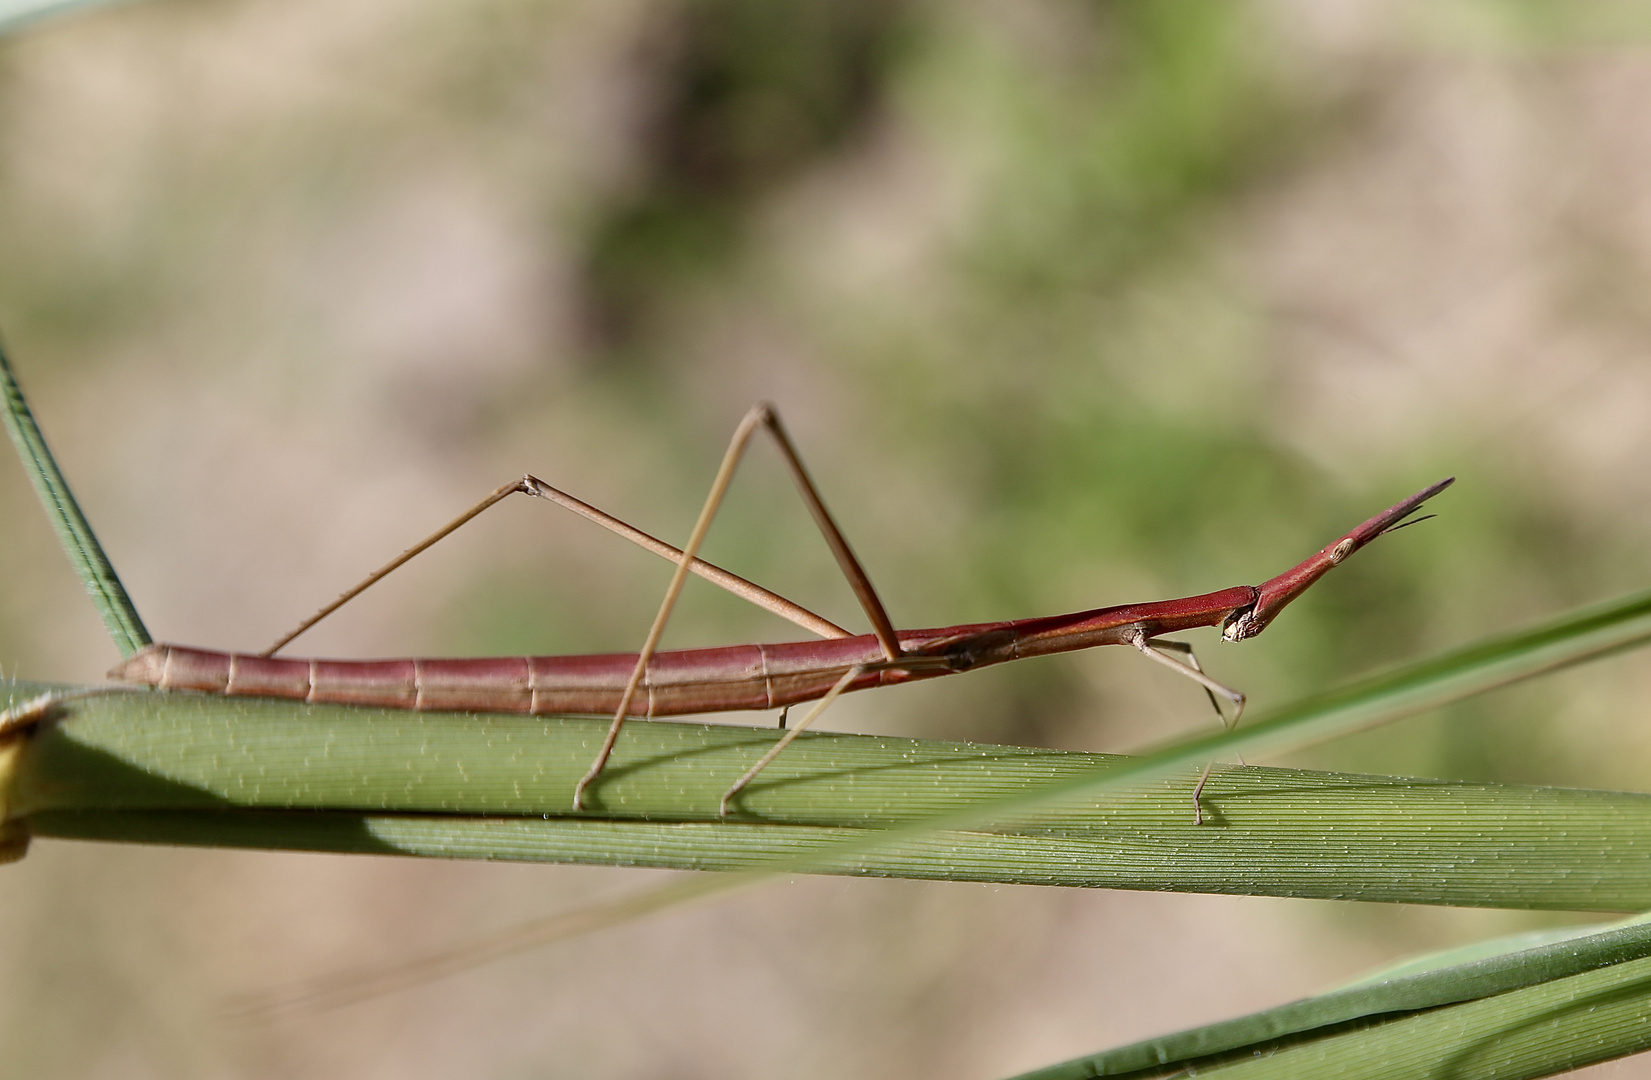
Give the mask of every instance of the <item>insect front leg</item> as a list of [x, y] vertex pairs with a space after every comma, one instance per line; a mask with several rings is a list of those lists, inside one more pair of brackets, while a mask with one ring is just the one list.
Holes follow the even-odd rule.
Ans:
[[[1242, 714], [1246, 699], [1244, 694], [1212, 679], [1201, 668], [1190, 644], [1165, 638], [1149, 638], [1143, 633], [1137, 632], [1130, 642], [1146, 656], [1197, 682], [1202, 686], [1226, 729], [1234, 728]], [[1228, 717], [1217, 701], [1218, 696], [1232, 703], [1234, 710], [1232, 716]], [[1181, 653], [1189, 659], [1183, 660], [1171, 655], [1171, 651]]]
[[[1138, 632], [1130, 641], [1143, 654], [1198, 682], [1203, 688], [1226, 730], [1232, 730], [1237, 724], [1242, 714], [1246, 699], [1244, 694], [1212, 679], [1201, 668], [1190, 644], [1164, 638], [1148, 638], [1145, 633]], [[1193, 791], [1194, 825], [1202, 825], [1201, 796], [1213, 768], [1213, 761], [1203, 769]], [[1233, 712], [1230, 718], [1220, 706], [1217, 695], [1233, 704]], [[1171, 655], [1172, 652], [1184, 654], [1188, 659], [1183, 660]]]

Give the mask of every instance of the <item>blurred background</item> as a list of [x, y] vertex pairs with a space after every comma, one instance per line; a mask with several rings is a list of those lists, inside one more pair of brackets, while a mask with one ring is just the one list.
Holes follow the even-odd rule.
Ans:
[[[484, 493], [526, 470], [680, 543], [739, 415], [757, 399], [775, 401], [898, 624], [948, 625], [1190, 594], [1271, 577], [1382, 507], [1447, 474], [1460, 477], [1428, 524], [1372, 546], [1241, 648], [1193, 634], [1211, 671], [1263, 707], [1651, 581], [1651, 19], [1634, 3], [994, 0], [149, 0], [36, 22], [0, 42], [0, 329], [41, 422], [151, 630], [158, 639], [253, 651]], [[1405, 954], [1562, 920], [1563, 915], [804, 878], [661, 916], [363, 1005], [258, 1027], [221, 1020], [224, 999], [365, 961], [392, 960], [663, 878], [647, 872], [43, 843], [0, 875], [0, 1036], [17, 1075], [94, 1077], [995, 1076], [1289, 1000]], [[638, 646], [670, 568], [541, 502], [506, 503], [293, 646], [300, 656], [628, 651]], [[1651, 756], [1651, 659], [1634, 653], [1286, 759], [1332, 769], [1638, 789]], [[1126, 650], [1100, 650], [843, 700], [823, 722], [832, 729], [1119, 751], [1212, 722], [1199, 689]], [[17, 467], [4, 466], [0, 660], [8, 677], [93, 681], [118, 658]], [[864, 623], [770, 449], [757, 447], [705, 555], [856, 628]], [[666, 640], [673, 647], [794, 638], [790, 627], [694, 582]], [[1633, 1060], [1593, 1075], [1651, 1075]]]

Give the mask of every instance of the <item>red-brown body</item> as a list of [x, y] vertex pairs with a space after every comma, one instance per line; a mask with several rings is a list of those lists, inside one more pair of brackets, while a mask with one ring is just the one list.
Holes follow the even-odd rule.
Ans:
[[[940, 676], [1016, 659], [1115, 644], [1141, 645], [1163, 635], [1199, 627], [1220, 626], [1224, 637], [1237, 642], [1260, 633], [1283, 607], [1353, 552], [1392, 528], [1452, 481], [1447, 479], [1387, 509], [1289, 570], [1259, 586], [1240, 586], [1181, 599], [1111, 607], [1049, 617], [898, 632], [894, 659], [873, 634], [813, 641], [654, 652], [626, 715], [657, 717], [722, 711], [776, 709], [823, 697], [855, 666], [864, 670], [845, 690], [856, 690]], [[112, 678], [157, 688], [409, 709], [544, 714], [615, 714], [640, 654], [459, 659], [336, 660], [274, 658], [153, 643], [110, 672]]]
[[[874, 635], [824, 640], [658, 652], [649, 663], [631, 715], [657, 717], [731, 710], [773, 710], [819, 698], [855, 664], [872, 668], [847, 689], [855, 690], [937, 676], [1024, 657], [1127, 642], [1137, 634], [1156, 635], [1216, 624], [1256, 602], [1256, 588], [1244, 586], [1182, 600], [1115, 607], [1053, 617], [900, 632], [899, 643], [914, 663], [888, 666]], [[337, 660], [272, 658], [155, 643], [137, 652], [110, 675], [154, 688], [410, 709], [542, 714], [613, 714], [638, 654], [458, 659]]]

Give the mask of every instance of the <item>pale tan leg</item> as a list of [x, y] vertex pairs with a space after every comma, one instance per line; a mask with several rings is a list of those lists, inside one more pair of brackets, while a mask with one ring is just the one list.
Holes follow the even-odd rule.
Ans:
[[590, 769], [575, 786], [573, 809], [583, 809], [585, 792], [601, 773], [606, 764], [685, 581], [686, 574], [723, 499], [751, 437], [759, 428], [767, 430], [781, 453], [804, 500], [867, 615], [887, 660], [893, 661], [902, 655], [896, 633], [874, 588], [821, 499], [772, 406], [765, 403], [752, 407], [737, 427], [660, 606], [620, 700], [615, 716]]
[[[690, 566], [691, 572], [734, 594], [823, 638], [840, 638], [853, 636], [850, 632], [793, 602], [728, 571], [695, 557]], [[681, 562], [682, 554], [680, 550], [528, 474], [522, 479], [524, 493], [551, 501], [621, 536], [635, 544], [673, 563]]]
[[[555, 503], [653, 553], [674, 563], [681, 561], [682, 551], [548, 484], [529, 474], [519, 480], [500, 487], [437, 531], [409, 549], [331, 602], [260, 654], [268, 658], [349, 601], [492, 506], [512, 494], [521, 493]], [[801, 606], [724, 569], [696, 558], [690, 563], [690, 571], [728, 591], [825, 639], [852, 636], [849, 632]]]
[[1130, 642], [1146, 656], [1198, 682], [1210, 696], [1213, 705], [1217, 695], [1231, 702], [1236, 710], [1230, 722], [1216, 704], [1217, 711], [1222, 717], [1224, 725], [1229, 729], [1237, 724], [1245, 703], [1245, 695], [1214, 680], [1202, 671], [1195, 659], [1190, 663], [1174, 658], [1159, 650], [1170, 649], [1191, 654], [1191, 647], [1181, 642], [1158, 639], [1149, 639], [1143, 634], [1137, 633]]
[[[1143, 654], [1198, 682], [1203, 687], [1226, 730], [1232, 730], [1237, 724], [1242, 714], [1246, 699], [1242, 693], [1213, 680], [1203, 672], [1190, 645], [1186, 643], [1164, 639], [1149, 639], [1143, 634], [1137, 634], [1131, 641]], [[1194, 788], [1192, 797], [1195, 814], [1195, 825], [1202, 825], [1201, 796], [1213, 768], [1213, 762], [1204, 768]], [[1220, 707], [1217, 695], [1233, 703], [1234, 712], [1230, 719]], [[1183, 661], [1168, 655], [1162, 649], [1185, 653], [1189, 660]]]
[[855, 665], [849, 669], [795, 726], [789, 728], [784, 736], [778, 741], [721, 796], [719, 814], [725, 817], [729, 811], [731, 800], [741, 791], [803, 731], [811, 725], [852, 683], [867, 671], [866, 665]]
[[493, 505], [521, 489], [521, 481], [514, 481], [496, 489], [473, 506], [425, 539], [407, 550], [315, 613], [260, 654], [265, 657], [273, 656], [279, 650], [371, 586]]

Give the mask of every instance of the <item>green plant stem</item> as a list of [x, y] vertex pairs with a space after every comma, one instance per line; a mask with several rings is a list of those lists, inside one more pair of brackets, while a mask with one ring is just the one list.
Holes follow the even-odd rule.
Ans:
[[3, 349], [0, 349], [0, 394], [4, 399], [3, 418], [22, 462], [65, 550], [123, 657], [128, 656], [152, 641], [141, 619], [73, 495], [32, 414]]

